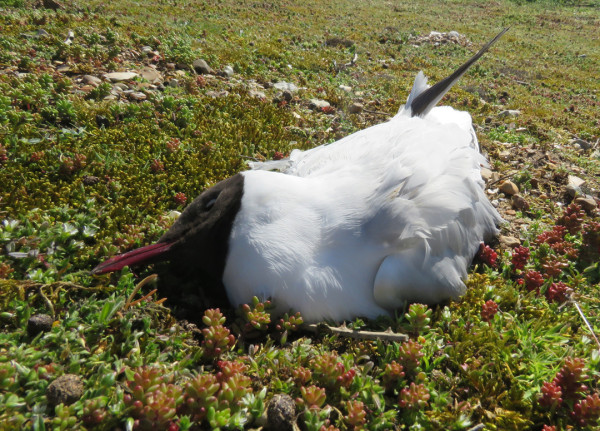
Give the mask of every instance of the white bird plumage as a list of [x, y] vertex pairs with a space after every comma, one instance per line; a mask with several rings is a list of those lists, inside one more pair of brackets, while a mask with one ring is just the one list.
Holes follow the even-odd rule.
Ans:
[[94, 273], [114, 271], [129, 265], [164, 259], [190, 266], [198, 266], [222, 281], [229, 301], [234, 305], [249, 303], [253, 297], [271, 298], [278, 311], [299, 310], [306, 321], [351, 319], [358, 316], [373, 317], [390, 313], [407, 302], [435, 303], [464, 294], [467, 270], [482, 241], [496, 234], [501, 217], [486, 197], [480, 171], [487, 163], [480, 151], [470, 115], [449, 107], [434, 106], [466, 71], [503, 34], [504, 30], [452, 74], [430, 88], [422, 71], [418, 74], [407, 101], [390, 121], [360, 131], [333, 143], [304, 151], [294, 150], [288, 159], [251, 164], [252, 169], [225, 180], [202, 193], [182, 214], [172, 227], [158, 242], [113, 258], [95, 268]]
[[[253, 164], [254, 170], [244, 172], [245, 184], [244, 198], [231, 232], [229, 255], [223, 278], [230, 300], [235, 304], [248, 303], [254, 295], [271, 298], [281, 311], [298, 310], [309, 321], [326, 318], [341, 320], [359, 316], [373, 317], [387, 313], [408, 301], [432, 303], [464, 294], [466, 271], [482, 240], [495, 234], [500, 217], [484, 194], [480, 170], [486, 163], [479, 150], [470, 115], [447, 107], [435, 107], [424, 117], [411, 117], [409, 111], [403, 107], [391, 121], [358, 132], [331, 144], [304, 151], [294, 150], [288, 160]], [[281, 173], [263, 171], [274, 167], [281, 169]]]

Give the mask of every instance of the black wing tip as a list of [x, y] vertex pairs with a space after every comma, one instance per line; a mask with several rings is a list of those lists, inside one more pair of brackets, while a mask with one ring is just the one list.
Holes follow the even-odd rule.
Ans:
[[511, 28], [507, 27], [501, 31], [492, 39], [488, 42], [475, 54], [464, 63], [450, 75], [432, 86], [417, 96], [410, 105], [412, 117], [424, 115], [431, 110], [452, 87], [457, 80], [493, 45]]

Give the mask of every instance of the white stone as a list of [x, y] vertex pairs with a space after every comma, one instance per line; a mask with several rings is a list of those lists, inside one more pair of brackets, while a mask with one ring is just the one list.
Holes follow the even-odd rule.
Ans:
[[104, 78], [112, 82], [117, 82], [130, 80], [134, 78], [139, 76], [137, 73], [133, 72], [110, 72], [112, 73], [108, 73], [104, 74]]
[[283, 81], [281, 81], [274, 84], [273, 87], [279, 90], [287, 90], [293, 92], [297, 91], [299, 89], [298, 88], [295, 84]]

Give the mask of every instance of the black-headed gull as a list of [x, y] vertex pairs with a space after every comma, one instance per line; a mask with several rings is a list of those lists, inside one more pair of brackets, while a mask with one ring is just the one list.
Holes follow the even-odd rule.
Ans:
[[429, 88], [422, 72], [418, 74], [407, 102], [391, 120], [350, 135], [334, 143], [304, 151], [294, 150], [288, 159], [254, 164], [251, 170], [239, 173], [206, 190], [191, 203], [158, 242], [109, 259], [92, 271], [97, 274], [118, 270], [125, 266], [164, 260], [200, 268], [223, 284], [231, 305], [249, 303], [254, 296], [271, 299], [278, 311], [299, 310], [306, 321], [351, 319], [358, 316], [371, 317], [389, 313], [407, 302], [437, 303], [464, 294], [467, 270], [482, 241], [496, 234], [500, 216], [486, 197], [479, 169], [487, 163], [481, 154], [469, 114], [449, 107], [434, 106], [475, 61], [503, 34], [505, 29], [449, 77]]

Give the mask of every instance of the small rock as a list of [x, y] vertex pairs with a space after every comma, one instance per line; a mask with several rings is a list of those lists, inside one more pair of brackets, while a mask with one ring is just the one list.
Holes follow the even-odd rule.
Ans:
[[318, 110], [329, 107], [330, 103], [326, 101], [318, 99], [310, 99], [309, 104], [309, 108], [310, 108], [314, 110]]
[[99, 78], [95, 76], [89, 75], [84, 75], [82, 78], [82, 82], [87, 85], [92, 85], [96, 87], [102, 83], [102, 80]]
[[586, 211], [593, 211], [597, 209], [598, 205], [595, 199], [591, 197], [585, 196], [581, 196], [574, 199], [574, 202], [579, 205]]
[[72, 40], [75, 36], [74, 32], [70, 30], [69, 29], [66, 40], [62, 43], [64, 43], [68, 45], [72, 44]]
[[480, 171], [481, 176], [483, 180], [487, 183], [491, 180], [493, 173], [491, 170], [485, 167], [482, 167]]
[[130, 89], [128, 85], [122, 82], [120, 82], [113, 85], [113, 89], [117, 91], [118, 92], [122, 92], [126, 91]]
[[27, 332], [30, 337], [33, 337], [43, 332], [47, 332], [51, 330], [53, 322], [53, 318], [51, 316], [44, 314], [37, 314], [30, 317], [27, 324]]
[[[110, 127], [110, 121], [104, 116], [97, 114], [95, 120], [96, 118], [96, 123], [99, 128], [103, 128], [102, 127], [106, 128]], [[84, 177], [84, 182], [85, 180], [85, 175]]]
[[152, 47], [148, 46], [144, 46], [141, 48], [141, 52], [144, 54], [148, 55], [153, 54], [153, 50]]
[[287, 102], [291, 102], [293, 98], [293, 93], [288, 90], [286, 90], [281, 93], [281, 98]]
[[266, 100], [266, 96], [265, 93], [254, 89], [250, 89], [247, 94], [251, 97], [257, 98], [262, 100]]
[[174, 63], [167, 63], [166, 66], [167, 69], [170, 70], [175, 70], [176, 66], [176, 64]]
[[364, 105], [360, 103], [356, 102], [354, 102], [349, 106], [348, 110], [350, 113], [357, 114], [363, 111], [364, 107]]
[[64, 64], [59, 66], [56, 68], [56, 71], [62, 73], [66, 73], [71, 71], [71, 67], [68, 65]]
[[112, 82], [116, 82], [127, 81], [139, 76], [137, 73], [133, 72], [110, 72], [112, 73], [108, 73], [104, 74], [104, 78]]
[[282, 91], [287, 90], [291, 92], [295, 92], [299, 89], [298, 88], [295, 84], [283, 81], [281, 81], [274, 84], [273, 83], [273, 87], [277, 89]]
[[286, 394], [276, 394], [269, 402], [267, 409], [267, 422], [265, 428], [266, 430], [275, 431], [288, 431], [294, 429], [295, 417], [295, 404], [292, 398]]
[[91, 85], [84, 85], [78, 89], [79, 91], [84, 93], [87, 94], [94, 90], [95, 86]]
[[518, 194], [514, 194], [511, 199], [512, 208], [523, 211], [527, 211], [528, 210], [530, 206], [528, 202], [522, 196]]
[[42, 0], [42, 4], [45, 8], [54, 10], [63, 9], [64, 9], [64, 7], [62, 3], [55, 0]]
[[170, 80], [169, 81], [168, 83], [169, 87], [178, 87], [179, 85], [179, 80], [174, 78]]
[[506, 162], [510, 160], [512, 154], [511, 151], [507, 150], [504, 150], [499, 153], [499, 157], [502, 161]]
[[498, 117], [502, 118], [509, 117], [516, 117], [520, 115], [521, 113], [521, 111], [517, 110], [503, 110], [505, 111], [501, 111], [498, 115]]
[[82, 183], [87, 186], [89, 185], [93, 185], [99, 182], [100, 180], [99, 178], [95, 176], [85, 175], [82, 179]]
[[585, 151], [589, 150], [592, 146], [588, 141], [581, 139], [577, 138], [572, 140], [571, 143], [574, 146], [579, 147], [580, 150]]
[[232, 77], [234, 74], [234, 69], [230, 66], [225, 66], [223, 69], [223, 74], [227, 77]]
[[147, 99], [147, 95], [145, 93], [141, 92], [132, 92], [128, 94], [129, 99], [131, 100], [138, 101], [142, 101]]
[[340, 85], [339, 88], [345, 92], [350, 92], [352, 91], [352, 87], [344, 85]]
[[501, 235], [499, 237], [500, 244], [505, 248], [514, 248], [520, 245], [521, 243], [519, 239], [511, 236], [507, 236]]
[[157, 83], [162, 82], [163, 79], [161, 74], [155, 69], [151, 67], [144, 67], [140, 72], [140, 76], [145, 79], [151, 83]]
[[84, 387], [83, 383], [77, 375], [71, 374], [66, 374], [60, 377], [59, 377], [49, 384], [46, 390], [47, 401], [54, 406], [61, 404], [69, 405], [80, 399], [83, 393]]
[[581, 189], [577, 187], [575, 187], [571, 185], [567, 185], [566, 188], [567, 193], [573, 198], [577, 197], [575, 196], [580, 196], [582, 193]]
[[197, 74], [215, 74], [214, 70], [210, 67], [206, 61], [202, 59], [196, 59], [192, 64], [193, 67]]
[[220, 98], [225, 97], [229, 95], [229, 93], [227, 90], [217, 91], [211, 91], [213, 90], [205, 92], [206, 96], [214, 98]]
[[499, 186], [499, 190], [506, 195], [512, 196], [513, 195], [518, 194], [519, 192], [518, 186], [512, 182], [508, 180], [504, 180]]
[[460, 36], [460, 34], [456, 31], [451, 31], [447, 33], [449, 37], [459, 38]]
[[577, 188], [578, 188], [582, 187], [585, 183], [585, 180], [573, 175], [569, 175], [568, 178], [567, 184], [570, 186]]

